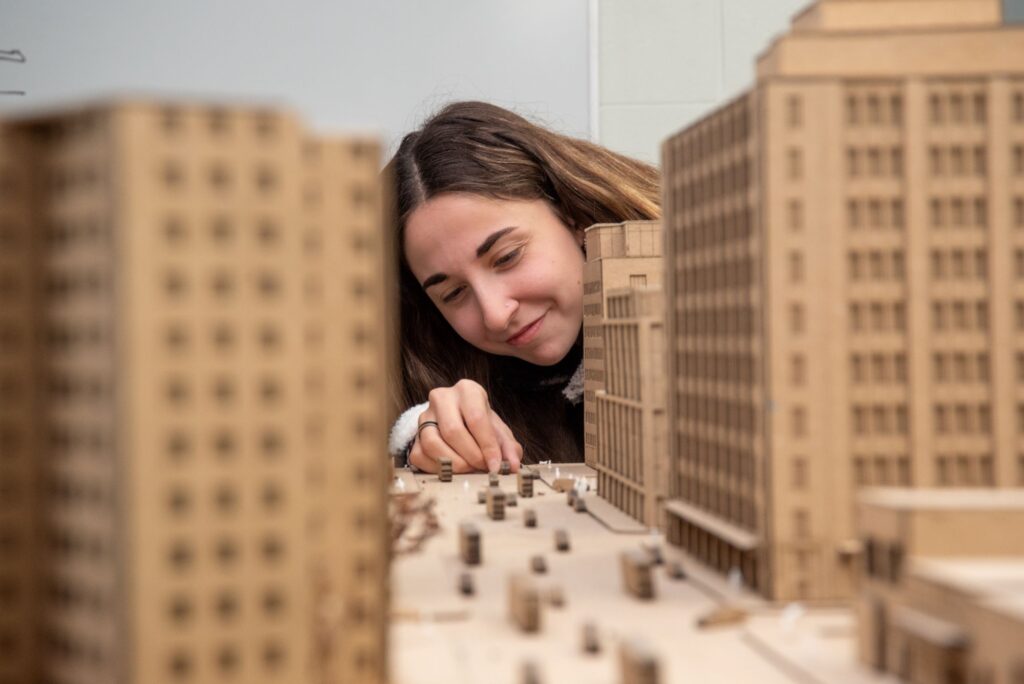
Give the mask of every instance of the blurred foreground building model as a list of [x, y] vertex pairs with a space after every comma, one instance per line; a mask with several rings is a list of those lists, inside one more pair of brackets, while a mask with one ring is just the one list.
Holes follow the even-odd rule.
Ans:
[[384, 368], [393, 346], [384, 320], [388, 295], [380, 213], [377, 146], [371, 142], [311, 137], [294, 117], [274, 111], [126, 101], [6, 121], [0, 128], [0, 533], [4, 551], [0, 558], [0, 682], [124, 682], [384, 682], [386, 677], [387, 542]]
[[648, 526], [658, 526], [665, 492], [667, 460], [664, 439], [664, 308], [661, 288], [663, 265], [661, 224], [656, 221], [640, 221], [617, 224], [597, 224], [586, 231], [587, 260], [584, 273], [585, 459], [598, 473], [598, 494]]
[[857, 602], [860, 660], [867, 666], [917, 684], [944, 684], [950, 682], [1003, 682], [1013, 684], [1024, 679], [1024, 539], [1024, 489], [918, 489], [888, 488], [865, 491], [858, 506], [857, 527], [864, 549], [864, 573]]
[[666, 141], [663, 152], [671, 472], [667, 530], [669, 539], [723, 572], [739, 567], [746, 582], [771, 599], [828, 599], [852, 595], [858, 550], [852, 521], [857, 487], [871, 484], [1006, 487], [1024, 479], [1024, 126], [1024, 26], [1001, 25], [998, 0], [822, 0], [803, 11], [759, 59], [754, 88]]

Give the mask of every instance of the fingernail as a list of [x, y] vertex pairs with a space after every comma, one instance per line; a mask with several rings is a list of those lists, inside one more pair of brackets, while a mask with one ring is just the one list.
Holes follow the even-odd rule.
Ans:
[[500, 458], [495, 459], [491, 459], [487, 460], [489, 472], [498, 472], [500, 469]]

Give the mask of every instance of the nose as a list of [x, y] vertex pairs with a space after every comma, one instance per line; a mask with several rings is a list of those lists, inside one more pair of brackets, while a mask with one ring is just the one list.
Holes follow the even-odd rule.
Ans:
[[486, 292], [478, 293], [477, 297], [481, 310], [484, 325], [487, 331], [494, 333], [508, 332], [509, 324], [518, 308], [518, 302], [500, 288], [493, 288]]

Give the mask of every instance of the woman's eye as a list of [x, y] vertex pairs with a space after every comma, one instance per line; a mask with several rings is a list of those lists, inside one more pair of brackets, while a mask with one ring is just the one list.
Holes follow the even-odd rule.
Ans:
[[452, 301], [457, 298], [464, 288], [460, 287], [445, 295], [442, 299], [443, 303], [448, 303]]
[[509, 263], [519, 256], [521, 249], [518, 248], [506, 254], [501, 257], [495, 261], [495, 265], [501, 266]]

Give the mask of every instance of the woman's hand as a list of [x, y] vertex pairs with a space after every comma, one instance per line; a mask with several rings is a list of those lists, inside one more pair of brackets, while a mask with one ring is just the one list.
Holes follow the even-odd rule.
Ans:
[[[512, 472], [518, 472], [524, 450], [508, 427], [491, 408], [484, 388], [473, 380], [463, 379], [451, 387], [436, 388], [429, 393], [429, 407], [419, 416], [418, 423], [421, 427], [409, 455], [409, 463], [426, 472], [434, 473], [440, 470], [439, 460], [443, 457], [452, 458], [452, 473], [497, 472], [503, 460], [509, 461]], [[428, 421], [435, 421], [436, 425], [421, 426]]]

